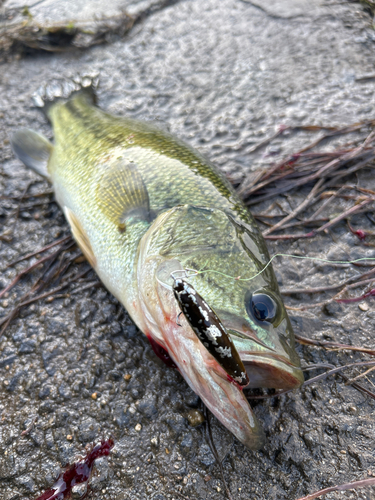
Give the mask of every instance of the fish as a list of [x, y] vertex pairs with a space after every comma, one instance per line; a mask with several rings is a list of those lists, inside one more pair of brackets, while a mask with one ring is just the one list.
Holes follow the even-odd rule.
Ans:
[[244, 393], [243, 388], [295, 389], [304, 383], [291, 323], [282, 300], [265, 242], [253, 217], [223, 174], [197, 150], [157, 125], [107, 113], [98, 106], [95, 80], [86, 77], [47, 86], [35, 99], [43, 108], [53, 130], [53, 142], [32, 129], [18, 129], [11, 138], [11, 145], [15, 155], [25, 164], [52, 183], [56, 199], [64, 213], [76, 242], [106, 288], [122, 303], [137, 326], [148, 338], [156, 354], [166, 362], [176, 367], [191, 388], [224, 426], [249, 449], [258, 450], [265, 444], [265, 434]]

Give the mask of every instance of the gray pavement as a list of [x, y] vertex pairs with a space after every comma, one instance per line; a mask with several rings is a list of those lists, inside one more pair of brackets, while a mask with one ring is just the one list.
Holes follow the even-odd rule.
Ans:
[[[176, 2], [159, 10], [146, 10], [157, 2], [116, 1], [112, 2], [46, 0], [28, 9], [38, 23], [90, 20], [115, 13], [124, 8], [134, 15], [146, 11], [143, 20], [135, 25], [127, 36], [88, 50], [46, 54], [10, 54], [0, 68], [0, 195], [19, 195], [37, 177], [11, 155], [8, 136], [20, 126], [32, 127], [51, 137], [51, 131], [43, 116], [30, 105], [33, 91], [53, 78], [95, 72], [100, 73], [99, 103], [108, 112], [159, 122], [198, 149], [230, 176], [243, 176], [274, 161], [274, 156], [297, 150], [312, 139], [308, 133], [293, 134], [254, 154], [250, 149], [281, 125], [345, 125], [375, 117], [374, 80], [360, 80], [375, 73], [375, 36], [370, 15], [357, 3], [286, 1], [194, 0]], [[225, 493], [216, 462], [205, 440], [202, 428], [190, 426], [188, 416], [200, 403], [177, 372], [162, 365], [116, 300], [102, 288], [94, 288], [78, 294], [33, 304], [11, 323], [0, 342], [0, 500], [32, 499], [52, 484], [62, 467], [84, 452], [85, 445], [111, 434], [116, 444], [110, 460], [99, 460], [92, 481], [90, 499], [224, 499]], [[212, 417], [212, 432], [223, 462], [225, 476], [234, 499], [292, 500], [326, 486], [375, 475], [374, 427], [374, 402], [334, 378], [279, 398], [255, 404], [253, 409], [267, 431], [266, 449], [256, 453], [248, 451]], [[54, 203], [21, 212], [16, 220], [11, 204], [0, 205], [1, 233], [9, 231], [12, 237], [0, 240], [0, 268], [69, 232], [61, 211]], [[374, 347], [375, 302], [369, 300], [367, 311], [354, 304], [293, 314], [296, 331], [302, 335]], [[324, 254], [334, 258], [370, 256], [375, 252], [339, 228], [334, 238], [270, 245], [270, 252]], [[352, 272], [349, 268], [334, 269], [320, 264], [279, 260], [275, 265], [281, 285], [311, 287], [343, 280]], [[300, 346], [298, 350], [303, 362], [343, 364], [362, 359], [360, 355], [324, 351]], [[18, 22], [23, 1], [7, 0], [0, 9], [2, 24]], [[5, 315], [33, 281], [29, 277], [0, 302], [0, 314]], [[327, 494], [326, 499], [374, 499], [375, 490]], [[27, 264], [23, 263], [0, 273], [0, 290]], [[356, 180], [364, 186], [374, 186], [372, 172], [361, 172]], [[303, 191], [278, 201], [289, 208], [305, 195]], [[30, 186], [32, 194], [50, 189], [43, 180]], [[37, 418], [28, 435], [20, 435]]]

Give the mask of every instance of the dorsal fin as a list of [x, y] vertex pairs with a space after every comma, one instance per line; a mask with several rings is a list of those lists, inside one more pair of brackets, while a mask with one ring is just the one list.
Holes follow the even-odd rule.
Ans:
[[87, 99], [91, 104], [95, 105], [97, 100], [96, 95], [96, 91], [99, 84], [99, 80], [97, 75], [90, 76], [88, 75], [83, 76], [77, 75], [72, 78], [61, 78], [52, 80], [47, 84], [40, 87], [33, 95], [33, 102], [36, 107], [41, 109], [45, 115], [49, 118], [49, 110], [58, 102], [62, 103], [66, 102], [74, 96], [79, 94], [83, 98]]
[[150, 212], [149, 197], [146, 187], [135, 163], [121, 157], [107, 162], [103, 166], [104, 171], [99, 180], [96, 194], [99, 207], [108, 218], [117, 225], [120, 231], [125, 230], [126, 224], [142, 220], [149, 221], [153, 218]]
[[53, 146], [47, 138], [33, 130], [25, 128], [22, 128], [14, 133], [11, 138], [11, 146], [14, 153], [25, 165], [50, 181], [50, 177], [47, 166], [50, 156], [53, 150]]

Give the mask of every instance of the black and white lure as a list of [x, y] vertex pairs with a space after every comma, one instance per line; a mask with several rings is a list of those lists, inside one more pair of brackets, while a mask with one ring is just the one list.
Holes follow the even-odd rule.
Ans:
[[218, 362], [233, 380], [243, 387], [249, 384], [249, 380], [244, 365], [229, 335], [217, 315], [208, 305], [192, 286], [181, 278], [177, 278], [172, 275], [174, 280], [173, 289], [175, 297], [183, 313], [191, 327], [199, 339], [210, 353]]

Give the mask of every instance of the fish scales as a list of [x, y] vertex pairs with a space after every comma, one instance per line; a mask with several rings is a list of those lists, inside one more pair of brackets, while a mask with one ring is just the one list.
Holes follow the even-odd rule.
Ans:
[[[271, 266], [260, 273], [269, 259], [267, 248], [255, 221], [223, 175], [197, 151], [175, 137], [153, 125], [128, 118], [112, 116], [97, 107], [91, 89], [83, 89], [64, 99], [59, 99], [45, 106], [54, 131], [54, 145], [35, 131], [24, 129], [16, 132], [12, 138], [13, 150], [24, 163], [49, 179], [72, 230], [73, 235], [104, 284], [126, 308], [140, 330], [150, 338], [152, 344], [165, 349], [187, 382], [214, 414], [243, 443], [251, 449], [258, 449], [264, 444], [264, 435], [239, 385], [234, 382], [226, 363], [216, 359], [202, 343], [199, 326], [212, 306], [217, 315], [215, 320], [227, 337], [237, 364], [246, 368], [250, 387], [292, 388], [301, 385], [303, 377], [294, 347], [293, 331], [279, 293], [277, 282]], [[180, 311], [173, 289], [176, 272], [188, 281], [207, 306], [196, 309], [195, 334], [186, 318], [179, 319]], [[234, 279], [240, 277], [253, 277], [251, 281]], [[188, 268], [201, 271], [197, 273], [185, 272]]]

